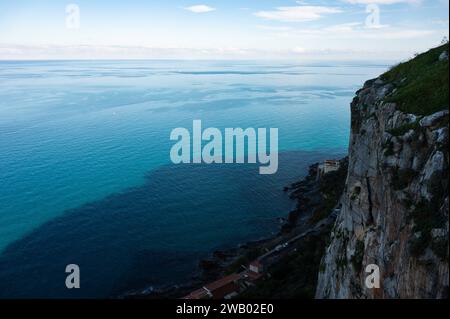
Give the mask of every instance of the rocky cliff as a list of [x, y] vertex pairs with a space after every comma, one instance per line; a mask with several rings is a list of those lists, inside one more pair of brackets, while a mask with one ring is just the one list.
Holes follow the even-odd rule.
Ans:
[[[368, 81], [358, 92], [351, 105], [351, 136], [349, 150], [349, 165], [345, 189], [340, 201], [342, 208], [331, 234], [331, 241], [322, 260], [316, 292], [316, 298], [442, 298], [448, 296], [448, 229], [448, 44], [421, 55], [409, 62], [403, 63], [376, 79]], [[366, 287], [366, 267], [371, 264], [378, 265], [380, 272], [380, 288], [370, 288]]]

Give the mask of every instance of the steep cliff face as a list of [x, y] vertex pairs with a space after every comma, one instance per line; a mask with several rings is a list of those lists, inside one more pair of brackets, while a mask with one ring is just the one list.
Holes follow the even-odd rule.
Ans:
[[[447, 105], [441, 105], [439, 112], [434, 105], [427, 114], [409, 112], [408, 104], [396, 99], [406, 79], [393, 80], [386, 76], [366, 82], [351, 104], [351, 133], [348, 174], [345, 189], [341, 199], [342, 208], [331, 234], [331, 243], [327, 248], [321, 264], [316, 293], [316, 298], [442, 298], [448, 296], [448, 229], [448, 106], [448, 87], [445, 88]], [[380, 288], [367, 288], [366, 283], [366, 265], [376, 264], [380, 271]], [[442, 52], [433, 67], [437, 64], [448, 73], [448, 59], [443, 62]], [[440, 48], [445, 51], [448, 46]]]

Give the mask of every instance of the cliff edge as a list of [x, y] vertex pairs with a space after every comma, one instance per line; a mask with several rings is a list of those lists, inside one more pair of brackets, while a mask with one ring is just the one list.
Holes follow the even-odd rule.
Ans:
[[[448, 210], [448, 43], [398, 65], [378, 78], [366, 82], [351, 104], [351, 130], [348, 173], [345, 188], [340, 201], [342, 208], [331, 233], [331, 240], [322, 259], [315, 298], [448, 298], [448, 233], [449, 229]], [[378, 266], [380, 273], [380, 288], [370, 288], [366, 286], [366, 267], [371, 264]]]

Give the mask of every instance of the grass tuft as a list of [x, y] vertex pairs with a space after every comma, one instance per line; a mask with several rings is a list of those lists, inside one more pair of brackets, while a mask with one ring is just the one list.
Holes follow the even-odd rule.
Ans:
[[394, 84], [397, 89], [392, 95], [386, 98], [386, 102], [392, 102], [396, 103], [401, 111], [424, 116], [432, 114], [443, 109], [448, 108], [449, 102], [448, 86], [449, 86], [449, 61], [439, 61], [439, 57], [443, 51], [449, 51], [449, 44], [447, 43], [417, 56], [411, 60], [397, 65], [381, 76], [383, 80]]

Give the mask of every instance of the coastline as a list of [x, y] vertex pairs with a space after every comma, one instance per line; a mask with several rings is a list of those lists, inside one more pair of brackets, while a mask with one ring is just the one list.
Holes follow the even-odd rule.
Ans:
[[[275, 265], [293, 249], [282, 251], [281, 247], [286, 248], [289, 242], [293, 246], [306, 241], [313, 236], [322, 236], [329, 233], [338, 213], [337, 202], [333, 202], [331, 212], [325, 201], [321, 182], [324, 177], [319, 174], [320, 163], [316, 163], [309, 166], [307, 175], [299, 181], [284, 187], [283, 191], [288, 194], [294, 202], [294, 208], [284, 217], [275, 219], [279, 224], [279, 231], [275, 234], [259, 240], [249, 241], [232, 248], [212, 251], [209, 257], [198, 260], [198, 266], [190, 281], [181, 284], [155, 288], [151, 287], [122, 293], [114, 298], [125, 299], [155, 299], [178, 298], [189, 295], [189, 293], [209, 283], [229, 275], [235, 274], [246, 269], [248, 264], [262, 255], [275, 250], [279, 256], [273, 257], [270, 264]], [[338, 160], [341, 167], [335, 174], [345, 177], [347, 170], [347, 157]]]

